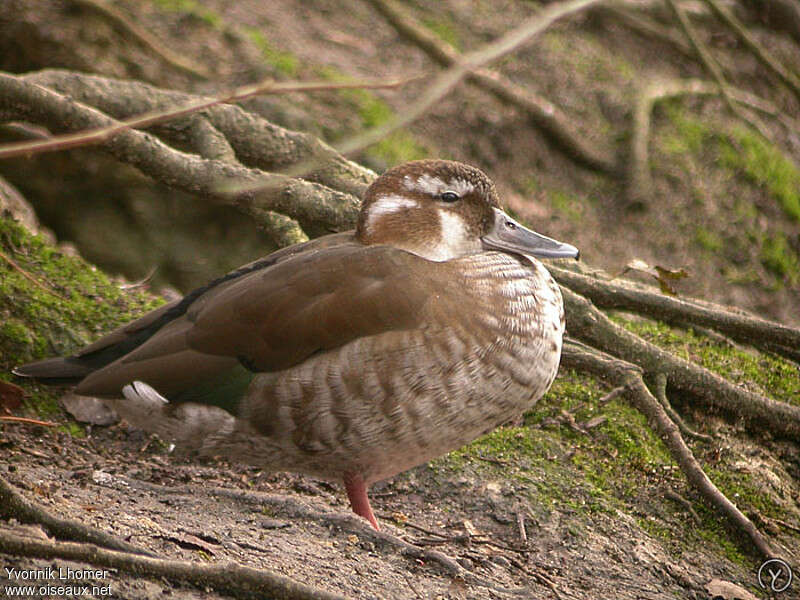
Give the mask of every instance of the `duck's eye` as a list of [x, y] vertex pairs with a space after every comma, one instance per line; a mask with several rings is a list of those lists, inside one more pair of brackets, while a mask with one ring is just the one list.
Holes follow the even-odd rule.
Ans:
[[456, 192], [452, 191], [446, 191], [441, 193], [439, 197], [441, 201], [448, 202], [454, 202], [460, 199], [460, 196]]

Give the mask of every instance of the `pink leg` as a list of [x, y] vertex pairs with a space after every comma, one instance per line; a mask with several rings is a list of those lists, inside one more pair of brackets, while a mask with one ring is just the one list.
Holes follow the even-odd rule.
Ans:
[[353, 512], [369, 521], [376, 531], [380, 530], [376, 519], [371, 508], [367, 494], [367, 487], [360, 475], [356, 474], [346, 474], [344, 478], [344, 483]]

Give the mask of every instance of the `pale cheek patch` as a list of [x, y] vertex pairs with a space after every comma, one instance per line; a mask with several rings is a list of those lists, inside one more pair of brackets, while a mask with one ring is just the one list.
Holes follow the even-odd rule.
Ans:
[[407, 209], [419, 207], [418, 202], [401, 196], [385, 196], [378, 199], [369, 206], [366, 223], [368, 230], [372, 229], [377, 221], [383, 216], [400, 212]]
[[469, 235], [468, 230], [462, 218], [458, 215], [446, 210], [437, 210], [440, 222], [440, 239], [425, 250], [423, 256], [433, 261], [444, 261], [481, 251], [481, 241]]
[[442, 178], [424, 174], [415, 179], [407, 175], [404, 179], [404, 185], [409, 191], [416, 192], [420, 192], [434, 197], [439, 195], [446, 191], [452, 191], [461, 196], [467, 195], [474, 190], [474, 184], [459, 178], [452, 179], [446, 182]]

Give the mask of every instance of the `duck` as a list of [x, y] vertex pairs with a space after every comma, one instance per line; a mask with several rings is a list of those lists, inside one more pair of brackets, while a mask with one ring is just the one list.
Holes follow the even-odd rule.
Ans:
[[432, 159], [405, 163], [385, 171], [366, 189], [355, 230], [331, 234], [275, 251], [125, 325], [72, 354], [18, 366], [13, 373], [45, 383], [75, 386], [74, 393], [108, 400], [130, 424], [155, 433], [189, 452], [243, 461], [271, 471], [288, 471], [343, 483], [353, 512], [380, 529], [367, 495], [369, 486], [461, 447], [530, 409], [549, 390], [558, 370], [565, 324], [564, 307], [558, 285], [539, 259], [579, 257], [578, 249], [525, 227], [501, 209], [495, 184], [480, 169], [460, 162]]

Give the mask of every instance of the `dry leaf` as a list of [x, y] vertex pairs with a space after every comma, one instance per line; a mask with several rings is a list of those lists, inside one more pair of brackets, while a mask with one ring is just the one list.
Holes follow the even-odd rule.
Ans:
[[632, 259], [617, 276], [620, 276], [630, 271], [634, 271], [647, 274], [654, 278], [658, 283], [662, 293], [674, 296], [676, 296], [677, 292], [672, 285], [672, 282], [688, 277], [688, 272], [682, 268], [675, 270], [666, 268], [659, 265], [652, 266], [640, 259]]
[[0, 408], [8, 412], [19, 407], [25, 395], [25, 391], [20, 387], [14, 384], [0, 380]]
[[79, 422], [95, 425], [106, 426], [116, 423], [119, 419], [115, 411], [99, 399], [85, 396], [81, 396], [71, 393], [67, 393], [60, 398], [61, 405]]

